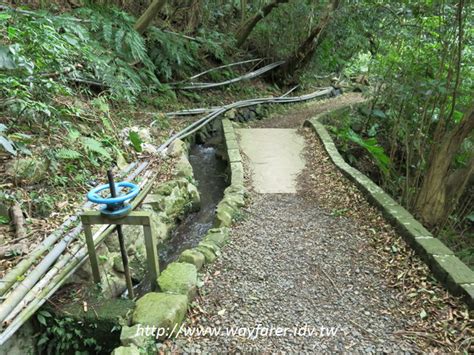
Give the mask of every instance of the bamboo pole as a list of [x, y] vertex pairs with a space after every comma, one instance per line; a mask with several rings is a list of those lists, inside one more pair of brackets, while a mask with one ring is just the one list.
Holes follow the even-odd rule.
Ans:
[[[17, 305], [13, 314], [6, 319], [7, 327], [0, 335], [0, 346], [4, 344], [44, 303], [88, 258], [87, 249], [83, 243], [82, 246], [76, 246], [69, 256], [62, 259], [62, 261], [53, 267], [45, 278], [32, 289], [25, 297], [25, 302]], [[140, 193], [131, 203], [134, 210], [145, 198], [151, 189], [156, 179], [157, 173], [150, 177], [147, 177], [152, 174], [147, 174], [148, 176], [139, 184], [142, 188]], [[114, 231], [115, 226], [102, 226], [98, 232], [94, 233], [94, 243], [96, 247], [108, 236]]]
[[[35, 248], [26, 259], [24, 259], [6, 274], [0, 282], [0, 296], [5, 295], [8, 290], [20, 279], [37, 260], [37, 259], [53, 246], [70, 227], [79, 219], [78, 215], [74, 215], [69, 218], [56, 230], [52, 233]], [[130, 163], [121, 173], [122, 176], [128, 174], [138, 163]], [[92, 207], [94, 205], [90, 202], [85, 202], [80, 208], [81, 211]]]
[[[37, 298], [42, 289], [46, 287], [53, 279], [56, 275], [60, 275], [63, 268], [70, 263], [77, 253], [87, 251], [83, 244], [76, 244], [73, 249], [63, 256], [34, 287], [28, 293], [3, 322], [8, 324], [12, 322], [16, 315], [20, 313], [24, 307], [25, 307], [36, 298]], [[132, 209], [135, 209], [148, 193], [152, 186], [156, 177], [147, 178], [146, 176], [140, 185], [142, 187], [142, 191], [132, 203]], [[101, 241], [111, 234], [116, 227], [112, 225], [104, 225], [99, 228], [99, 230], [94, 233], [94, 237]], [[96, 248], [101, 242], [95, 242]]]
[[164, 150], [175, 140], [184, 138], [195, 132], [207, 124], [220, 115], [233, 108], [241, 108], [260, 104], [279, 103], [292, 103], [306, 101], [320, 97], [329, 95], [335, 90], [331, 87], [326, 87], [312, 93], [300, 96], [292, 97], [286, 96], [296, 88], [291, 89], [290, 91], [279, 97], [274, 97], [244, 100], [229, 104], [216, 109], [207, 115], [196, 121], [171, 137], [157, 149], [160, 151]]
[[169, 84], [174, 86], [182, 83], [190, 81], [209, 73], [212, 72], [222, 69], [240, 65], [257, 62], [260, 62], [264, 59], [260, 58], [255, 58], [257, 59], [246, 60], [232, 63], [215, 67], [212, 68], [202, 72], [183, 80], [179, 82]]
[[231, 84], [244, 80], [248, 80], [259, 76], [285, 63], [284, 61], [280, 61], [268, 65], [261, 68], [257, 70], [249, 72], [244, 75], [235, 78], [220, 82], [216, 83], [190, 83], [189, 85], [181, 86], [178, 85], [177, 88], [183, 90], [206, 89], [214, 88]]
[[[0, 322], [3, 322], [8, 315], [20, 301], [21, 299], [38, 281], [56, 261], [73, 240], [79, 235], [82, 230], [82, 223], [79, 222], [79, 224], [66, 234], [66, 236], [55, 244], [53, 248], [39, 263], [11, 292], [5, 301], [0, 306]], [[93, 203], [87, 203], [83, 206], [93, 206]], [[136, 171], [129, 176], [137, 176]], [[79, 218], [76, 214], [74, 221]], [[56, 238], [59, 239], [60, 235]], [[142, 164], [137, 170], [139, 170]]]

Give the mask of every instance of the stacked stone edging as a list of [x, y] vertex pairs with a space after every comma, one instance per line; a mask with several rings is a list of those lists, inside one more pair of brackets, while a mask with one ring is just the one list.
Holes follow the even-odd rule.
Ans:
[[114, 350], [113, 354], [139, 354], [140, 349], [145, 349], [153, 340], [149, 337], [143, 337], [137, 331], [138, 327], [148, 325], [168, 330], [160, 339], [173, 335], [173, 329], [176, 330], [184, 320], [187, 308], [195, 295], [198, 282], [198, 271], [206, 264], [212, 263], [220, 254], [220, 249], [227, 243], [229, 235], [229, 228], [239, 213], [240, 208], [244, 206], [245, 200], [244, 173], [242, 161], [236, 136], [232, 124], [228, 119], [223, 119], [222, 124], [227, 155], [230, 171], [231, 184], [225, 189], [223, 198], [216, 208], [216, 215], [213, 228], [209, 230], [197, 247], [184, 250], [177, 261], [169, 264], [166, 269], [162, 271], [157, 281], [161, 291], [149, 293], [137, 300], [136, 305], [132, 318], [132, 327], [123, 326], [121, 336], [122, 346]]
[[332, 112], [328, 112], [316, 116], [305, 122], [305, 126], [311, 127], [318, 135], [332, 161], [343, 174], [356, 184], [368, 199], [372, 203], [378, 207], [384, 215], [430, 268], [438, 280], [455, 296], [462, 296], [470, 309], [474, 308], [474, 272], [458, 258], [454, 254], [451, 250], [438, 239], [433, 237], [431, 233], [404, 208], [365, 175], [345, 162], [323, 124], [319, 121]]

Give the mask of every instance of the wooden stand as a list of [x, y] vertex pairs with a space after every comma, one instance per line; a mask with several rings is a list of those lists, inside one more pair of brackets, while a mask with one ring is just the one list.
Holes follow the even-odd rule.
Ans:
[[93, 277], [95, 283], [100, 283], [101, 279], [100, 276], [98, 259], [94, 244], [91, 226], [94, 225], [142, 225], [144, 229], [144, 234], [147, 257], [147, 267], [150, 277], [151, 277], [152, 287], [156, 287], [156, 281], [159, 274], [159, 261], [156, 246], [156, 237], [153, 232], [151, 226], [151, 212], [145, 211], [137, 211], [131, 212], [126, 216], [116, 219], [111, 219], [103, 215], [98, 211], [86, 211], [81, 216], [82, 223], [84, 228], [89, 257], [91, 265]]

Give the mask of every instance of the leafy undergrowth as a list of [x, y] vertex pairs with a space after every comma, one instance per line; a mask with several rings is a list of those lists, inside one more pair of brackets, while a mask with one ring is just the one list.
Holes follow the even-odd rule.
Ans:
[[[182, 109], [219, 105], [256, 96], [278, 95], [280, 91], [261, 82], [255, 83], [245, 82], [218, 90], [204, 91], [180, 91], [165, 83], [177, 82], [215, 65], [239, 60], [240, 52], [233, 50], [231, 56], [225, 51], [231, 43], [222, 33], [202, 30], [195, 42], [151, 27], [146, 38], [133, 30], [134, 17], [113, 7], [101, 8], [83, 8], [56, 15], [43, 11], [0, 11], [0, 243], [8, 247], [7, 252], [0, 256], [0, 275], [12, 266], [56, 227], [82, 203], [85, 193], [97, 184], [105, 182], [106, 170], [113, 166], [118, 171], [131, 162], [154, 155], [156, 146], [197, 118], [167, 118], [163, 113]], [[6, 211], [15, 201], [19, 203], [26, 217], [27, 236], [19, 241]], [[251, 69], [246, 67], [213, 72], [199, 79], [205, 81], [222, 81]]]
[[[339, 150], [347, 162], [369, 177], [390, 194], [407, 209], [413, 211], [413, 205], [418, 188], [414, 187], [407, 189], [407, 177], [403, 170], [407, 164], [406, 159], [409, 149], [403, 154], [392, 154], [391, 144], [396, 140], [384, 127], [384, 123], [387, 119], [386, 113], [379, 109], [374, 109], [370, 112], [366, 107], [362, 106], [357, 109], [349, 110], [335, 116], [326, 119], [329, 130]], [[445, 222], [436, 228], [431, 228], [431, 232], [449, 246], [460, 259], [470, 267], [474, 269], [474, 215], [472, 211], [472, 187], [467, 189], [459, 204]], [[469, 148], [463, 148], [456, 158], [456, 164], [462, 166], [467, 164]], [[410, 168], [410, 174], [415, 175], [422, 173], [422, 169], [416, 170], [414, 166]]]

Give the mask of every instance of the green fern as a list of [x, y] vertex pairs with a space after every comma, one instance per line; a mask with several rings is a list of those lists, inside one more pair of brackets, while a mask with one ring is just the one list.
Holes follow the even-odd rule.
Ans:
[[123, 49], [123, 43], [126, 33], [124, 29], [117, 29], [119, 30], [115, 33], [114, 44], [114, 50], [123, 57], [128, 57], [129, 55], [129, 53], [124, 52]]
[[[106, 22], [103, 22], [102, 33], [102, 37], [106, 43], [111, 43], [113, 39], [113, 29], [112, 22], [108, 21], [104, 21]], [[100, 27], [96, 29], [98, 30]]]
[[111, 159], [110, 155], [100, 142], [93, 138], [89, 137], [82, 137], [81, 139], [81, 143], [85, 150], [89, 152], [95, 153], [107, 159]]
[[56, 158], [62, 160], [75, 160], [80, 158], [81, 156], [82, 158], [82, 154], [74, 150], [66, 148], [60, 148], [56, 153]]
[[68, 131], [68, 138], [70, 142], [75, 142], [81, 135], [81, 133], [79, 131], [72, 129]]
[[134, 60], [147, 61], [149, 61], [149, 58], [147, 54], [146, 49], [145, 43], [142, 38], [138, 33], [129, 31], [126, 35], [125, 38], [125, 42], [128, 47], [129, 47], [131, 56], [132, 56]]
[[164, 32], [156, 28], [151, 27], [148, 31], [148, 40], [147, 44], [149, 52], [149, 55], [160, 76], [167, 80], [174, 76], [177, 71], [183, 76], [189, 75], [193, 69], [197, 67], [199, 54], [199, 45], [196, 43]]

